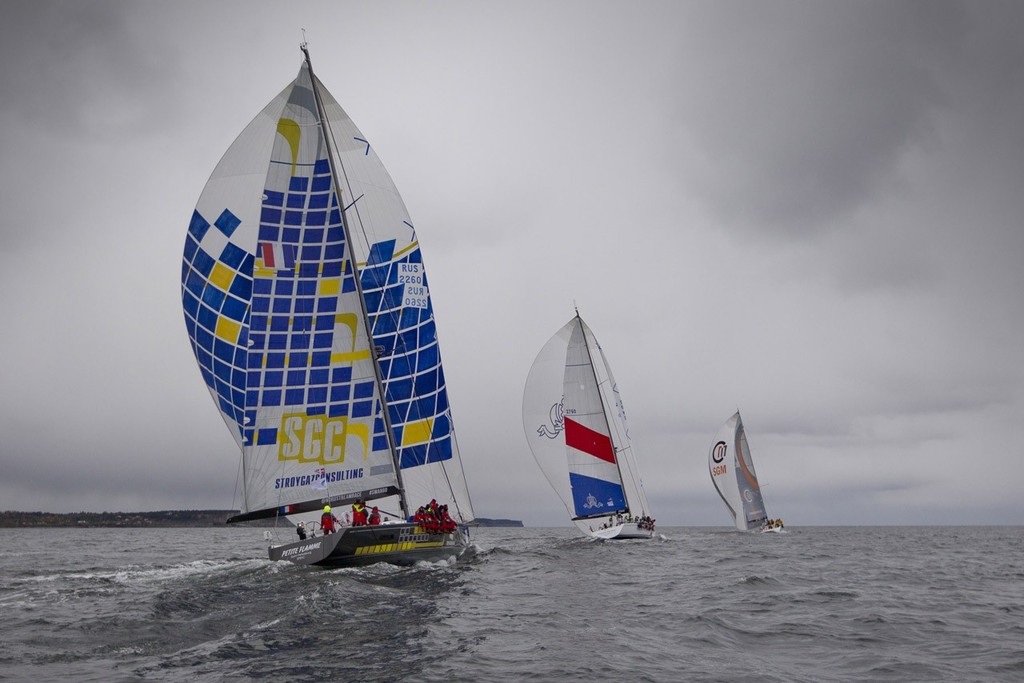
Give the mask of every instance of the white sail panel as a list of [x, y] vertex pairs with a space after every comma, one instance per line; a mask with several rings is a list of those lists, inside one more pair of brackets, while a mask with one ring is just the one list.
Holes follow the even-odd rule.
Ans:
[[581, 320], [594, 360], [594, 370], [608, 415], [608, 422], [612, 438], [616, 451], [620, 478], [632, 515], [649, 515], [650, 511], [639, 470], [636, 451], [629, 434], [629, 429], [623, 400], [609, 363], [596, 337], [585, 322]]

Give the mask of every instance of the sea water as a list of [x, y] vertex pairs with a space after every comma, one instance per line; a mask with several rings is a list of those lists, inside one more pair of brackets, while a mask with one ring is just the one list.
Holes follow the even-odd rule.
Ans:
[[11, 681], [314, 681], [1024, 681], [1024, 527], [813, 527], [788, 529], [786, 534], [745, 534], [722, 528], [661, 528], [652, 541], [590, 541], [568, 528], [473, 529], [473, 551], [459, 561], [402, 568], [382, 564], [359, 569], [320, 570], [267, 561], [262, 529], [0, 529], [0, 680]]

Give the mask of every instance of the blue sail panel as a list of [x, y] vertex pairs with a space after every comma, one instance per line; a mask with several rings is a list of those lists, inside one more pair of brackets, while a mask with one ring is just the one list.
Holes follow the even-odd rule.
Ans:
[[573, 473], [569, 476], [574, 506], [575, 516], [580, 517], [589, 517], [613, 514], [626, 509], [625, 497], [621, 484]]

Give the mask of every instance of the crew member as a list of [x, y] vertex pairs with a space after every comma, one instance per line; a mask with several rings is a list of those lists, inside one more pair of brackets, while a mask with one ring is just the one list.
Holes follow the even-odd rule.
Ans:
[[329, 505], [324, 507], [321, 517], [321, 528], [324, 534], [334, 533], [336, 524], [338, 524], [338, 519], [333, 514]]
[[352, 507], [352, 522], [353, 526], [361, 526], [366, 525], [367, 521], [365, 505], [362, 500], [356, 500]]

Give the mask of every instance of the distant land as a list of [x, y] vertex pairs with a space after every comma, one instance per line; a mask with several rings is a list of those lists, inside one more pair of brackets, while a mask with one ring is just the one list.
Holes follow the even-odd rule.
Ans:
[[[229, 516], [237, 514], [238, 510], [171, 510], [148, 512], [89, 512], [67, 513], [0, 511], [0, 528], [45, 527], [207, 527], [224, 526]], [[484, 527], [524, 527], [520, 520], [477, 518], [470, 525]], [[278, 521], [272, 518], [241, 523], [240, 526], [274, 526]]]
[[[107, 512], [97, 513], [91, 512], [61, 513], [8, 511], [0, 512], [0, 528], [23, 527], [203, 527], [224, 526], [229, 516], [237, 514], [238, 510], [170, 510], [168, 511], [136, 512]], [[276, 520], [270, 519], [243, 523], [247, 526], [273, 526]]]
[[470, 526], [491, 527], [523, 527], [524, 525], [521, 520], [484, 518], [478, 517], [468, 525]]

